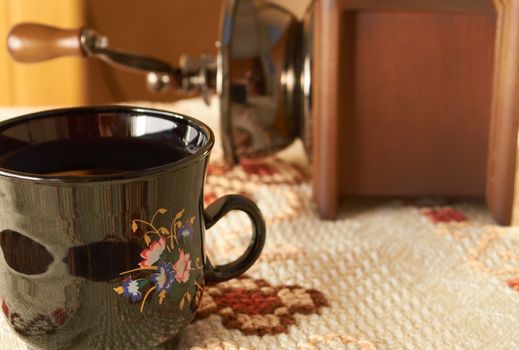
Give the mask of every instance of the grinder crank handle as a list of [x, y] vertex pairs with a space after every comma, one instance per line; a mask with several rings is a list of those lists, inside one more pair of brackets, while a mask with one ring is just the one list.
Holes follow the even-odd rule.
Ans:
[[35, 23], [21, 23], [12, 28], [8, 36], [7, 45], [10, 54], [16, 61], [26, 63], [38, 62], [64, 56], [73, 56], [94, 57], [102, 60], [111, 65], [119, 66], [124, 69], [146, 73], [156, 73], [165, 74], [179, 80], [182, 73], [180, 69], [160, 60], [138, 54], [108, 48], [108, 39], [89, 28], [73, 29], [63, 29]]
[[171, 85], [186, 91], [198, 90], [208, 104], [211, 91], [215, 84], [216, 76], [216, 67], [210, 58], [203, 56], [201, 61], [193, 65], [193, 60], [184, 57], [181, 61], [180, 68], [160, 60], [134, 53], [108, 48], [108, 38], [88, 28], [72, 29], [63, 29], [35, 23], [21, 23], [12, 28], [7, 38], [7, 47], [12, 57], [18, 62], [27, 63], [38, 62], [64, 56], [73, 56], [92, 57], [102, 60], [112, 66], [118, 67], [123, 69], [146, 74], [147, 85], [150, 90], [158, 92], [167, 90]]
[[86, 56], [87, 54], [82, 47], [81, 40], [81, 30], [75, 29], [67, 30], [39, 24], [23, 23], [12, 28], [8, 36], [7, 43], [7, 47], [11, 55], [16, 61], [24, 63], [30, 63], [43, 61], [63, 56]]

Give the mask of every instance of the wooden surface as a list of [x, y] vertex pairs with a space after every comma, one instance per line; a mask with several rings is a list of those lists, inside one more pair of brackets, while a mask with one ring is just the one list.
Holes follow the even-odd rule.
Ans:
[[392, 12], [358, 12], [353, 16], [347, 11], [341, 22], [354, 22], [354, 27], [340, 37], [348, 44], [347, 51], [354, 66], [354, 75], [349, 68], [341, 67], [339, 78], [341, 85], [341, 103], [349, 102], [348, 111], [340, 116], [343, 123], [339, 146], [340, 159], [339, 166], [341, 193], [349, 195], [406, 196], [421, 195], [444, 196], [483, 196], [485, 189], [489, 123], [491, 109], [493, 56], [495, 19], [493, 15], [479, 14]]
[[494, 96], [492, 114], [488, 168], [488, 179], [486, 191], [487, 203], [497, 221], [502, 224], [508, 224], [512, 222], [514, 202], [516, 174], [517, 140], [519, 113], [519, 0], [496, 0], [495, 4], [498, 12], [498, 29], [496, 39], [496, 61], [494, 85]]
[[359, 11], [359, 10], [382, 11], [390, 10], [405, 11], [417, 11], [440, 12], [476, 12], [491, 13], [495, 12], [494, 7], [491, 0], [390, 0], [339, 0], [339, 4], [343, 9]]
[[336, 217], [338, 196], [337, 179], [337, 149], [338, 117], [339, 82], [337, 78], [339, 74], [340, 50], [338, 45], [340, 33], [340, 13], [337, 0], [317, 0], [315, 5], [314, 58], [312, 76], [314, 98], [312, 109], [313, 139], [312, 162], [312, 180], [314, 200], [317, 204], [317, 210], [322, 218], [332, 219]]
[[80, 58], [66, 58], [35, 64], [24, 64], [14, 62], [8, 54], [6, 47], [6, 40], [9, 29], [18, 22], [33, 21], [65, 27], [79, 27], [83, 24], [81, 14], [83, 1], [56, 0], [52, 1], [26, 0], [0, 0], [0, 73], [2, 77], [0, 81], [0, 105], [74, 105], [84, 102], [85, 92], [85, 87], [82, 83], [85, 74], [83, 62]]
[[[8, 51], [0, 49], [0, 75], [2, 78], [0, 81], [0, 105], [11, 105], [13, 100], [14, 100], [13, 95], [12, 86], [13, 84], [12, 79], [13, 69], [12, 65], [12, 61], [9, 56]], [[8, 4], [7, 0], [0, 0], [0, 38], [6, 38], [9, 31], [9, 11]]]

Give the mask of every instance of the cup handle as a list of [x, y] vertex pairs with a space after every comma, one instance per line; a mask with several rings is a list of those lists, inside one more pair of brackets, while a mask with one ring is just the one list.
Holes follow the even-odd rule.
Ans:
[[207, 257], [204, 272], [205, 280], [206, 284], [212, 284], [225, 281], [236, 277], [240, 275], [250, 268], [259, 256], [264, 246], [266, 235], [266, 228], [264, 219], [258, 207], [250, 200], [243, 196], [237, 195], [226, 195], [216, 200], [207, 207], [204, 212], [205, 225], [206, 229], [210, 229], [216, 222], [229, 212], [233, 210], [240, 210], [246, 213], [249, 217], [252, 223], [253, 231], [250, 243], [245, 252], [235, 261], [222, 265], [213, 266]]

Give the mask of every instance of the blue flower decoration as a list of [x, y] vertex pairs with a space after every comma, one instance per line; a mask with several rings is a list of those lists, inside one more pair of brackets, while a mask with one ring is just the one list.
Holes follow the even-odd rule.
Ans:
[[191, 239], [193, 232], [193, 227], [191, 223], [191, 222], [188, 221], [184, 223], [184, 224], [177, 232], [177, 239], [189, 237]]
[[159, 262], [157, 266], [157, 273], [155, 273], [151, 276], [151, 280], [155, 283], [157, 293], [165, 290], [167, 293], [171, 288], [175, 278], [175, 273], [172, 267], [171, 263]]
[[140, 291], [139, 290], [139, 283], [136, 281], [132, 280], [131, 276], [124, 280], [122, 285], [123, 287], [123, 294], [127, 299], [131, 299], [133, 301], [137, 301], [142, 299], [142, 295]]

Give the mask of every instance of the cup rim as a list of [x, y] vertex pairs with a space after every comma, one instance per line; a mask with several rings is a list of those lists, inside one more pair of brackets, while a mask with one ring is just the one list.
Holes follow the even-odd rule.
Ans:
[[115, 113], [119, 112], [124, 113], [141, 113], [172, 121], [181, 121], [186, 122], [197, 129], [205, 133], [207, 137], [207, 142], [196, 152], [173, 162], [143, 169], [133, 170], [110, 174], [80, 176], [66, 176], [46, 175], [22, 172], [0, 167], [0, 178], [59, 184], [57, 183], [87, 183], [126, 180], [155, 175], [166, 172], [174, 171], [188, 166], [209, 155], [213, 146], [215, 141], [213, 131], [204, 123], [194, 118], [175, 112], [159, 109], [126, 105], [97, 105], [92, 106], [57, 108], [26, 114], [5, 120], [0, 123], [0, 130], [6, 128], [29, 122], [36, 119], [43, 119], [54, 116], [77, 112], [87, 112], [100, 113], [104, 112]]

